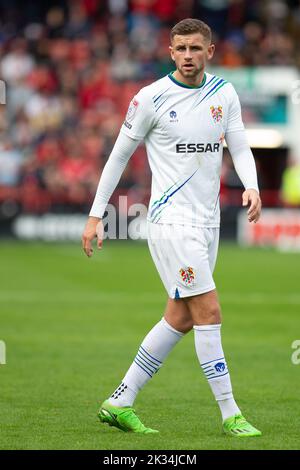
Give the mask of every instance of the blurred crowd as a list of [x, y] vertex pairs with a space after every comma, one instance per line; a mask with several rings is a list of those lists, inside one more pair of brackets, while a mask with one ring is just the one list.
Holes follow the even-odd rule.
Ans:
[[[212, 64], [229, 67], [269, 65], [300, 65], [300, 1], [214, 0], [67, 0], [42, 2], [19, 0], [0, 0], [0, 77], [6, 84], [6, 104], [0, 106], [0, 202], [10, 198], [16, 200], [24, 211], [43, 212], [49, 210], [89, 210], [101, 171], [108, 157], [125, 116], [129, 101], [141, 87], [159, 78], [173, 69], [168, 50], [170, 28], [178, 21], [186, 17], [196, 17], [208, 23], [213, 31], [217, 51]], [[144, 149], [141, 145], [131, 160], [120, 182], [119, 192], [126, 190], [131, 202], [148, 202], [150, 176]]]

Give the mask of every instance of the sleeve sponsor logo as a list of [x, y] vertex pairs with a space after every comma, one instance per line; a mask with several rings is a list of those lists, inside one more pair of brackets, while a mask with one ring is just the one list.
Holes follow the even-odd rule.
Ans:
[[132, 128], [132, 125], [125, 120], [124, 123], [125, 126], [130, 129]]
[[129, 106], [125, 120], [127, 123], [132, 121], [133, 120], [137, 110], [139, 104], [137, 100], [135, 98], [130, 102]]

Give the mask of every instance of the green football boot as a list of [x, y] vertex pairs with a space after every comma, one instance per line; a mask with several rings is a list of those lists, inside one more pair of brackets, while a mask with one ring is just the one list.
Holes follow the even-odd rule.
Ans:
[[227, 435], [237, 437], [252, 437], [261, 436], [261, 432], [250, 424], [246, 420], [241, 414], [237, 414], [224, 420], [223, 425], [223, 430]]
[[138, 417], [135, 413], [135, 410], [131, 407], [119, 407], [109, 404], [108, 399], [102, 403], [102, 404], [99, 410], [98, 415], [101, 422], [109, 424], [109, 426], [114, 426], [125, 432], [131, 432], [145, 434], [152, 434], [160, 432], [150, 428], [145, 427]]

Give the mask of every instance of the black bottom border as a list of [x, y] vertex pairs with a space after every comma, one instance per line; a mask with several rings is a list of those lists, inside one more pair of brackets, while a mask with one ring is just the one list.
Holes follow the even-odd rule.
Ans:
[[296, 450], [195, 450], [119, 450], [98, 450], [93, 451], [85, 450], [19, 450], [15, 451], [3, 450], [0, 453], [0, 465], [7, 463], [11, 464], [16, 463], [24, 465], [25, 463], [38, 464], [56, 464], [81, 465], [85, 468], [94, 468], [112, 466], [119, 466], [129, 468], [138, 468], [142, 467], [151, 468], [151, 466], [166, 466], [170, 468], [201, 465], [205, 463], [219, 462], [233, 464], [236, 462], [250, 464], [248, 463], [259, 462], [271, 463], [274, 458], [277, 464], [281, 463], [286, 466], [288, 462], [299, 461], [300, 451]]

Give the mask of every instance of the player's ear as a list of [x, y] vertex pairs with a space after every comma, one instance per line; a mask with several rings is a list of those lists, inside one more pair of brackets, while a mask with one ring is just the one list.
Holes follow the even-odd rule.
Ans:
[[208, 47], [207, 52], [207, 59], [210, 60], [211, 60], [214, 54], [215, 49], [215, 45], [214, 44], [210, 44]]
[[175, 61], [173, 50], [173, 47], [171, 46], [169, 46], [169, 49], [172, 60]]

